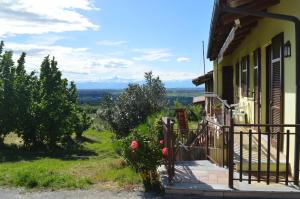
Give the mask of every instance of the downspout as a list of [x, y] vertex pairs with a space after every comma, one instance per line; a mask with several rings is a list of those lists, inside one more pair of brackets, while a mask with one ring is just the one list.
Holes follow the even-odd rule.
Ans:
[[[221, 12], [224, 12], [243, 15], [244, 15], [260, 17], [269, 18], [287, 21], [294, 23], [295, 27], [295, 40], [296, 44], [295, 45], [296, 67], [296, 124], [300, 124], [300, 21], [297, 17], [289, 15], [271, 13], [259, 11], [250, 11], [246, 9], [242, 8], [234, 8], [223, 5], [220, 6]], [[300, 126], [296, 125], [295, 145], [295, 149], [294, 170], [294, 184], [298, 186], [299, 184], [299, 167], [300, 145]]]

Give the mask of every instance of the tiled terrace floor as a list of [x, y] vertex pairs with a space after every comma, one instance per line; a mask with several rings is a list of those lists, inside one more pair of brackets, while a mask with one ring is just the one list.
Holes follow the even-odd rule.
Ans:
[[[177, 194], [195, 194], [209, 196], [216, 196], [220, 197], [230, 196], [236, 194], [240, 194], [253, 197], [256, 193], [258, 198], [262, 195], [270, 196], [270, 193], [277, 197], [280, 191], [281, 198], [283, 195], [287, 198], [300, 198], [300, 191], [299, 187], [295, 187], [292, 185], [286, 186], [283, 184], [272, 184], [268, 185], [264, 182], [259, 183], [253, 182], [249, 185], [248, 182], [244, 182], [234, 181], [234, 189], [230, 189], [228, 186], [228, 170], [224, 168], [216, 166], [209, 161], [205, 160], [199, 161], [187, 161], [177, 162], [175, 168], [175, 176], [173, 185], [168, 185], [167, 173], [164, 166], [160, 167], [159, 170], [162, 182], [165, 189], [166, 193]], [[236, 173], [234, 177], [238, 177]]]

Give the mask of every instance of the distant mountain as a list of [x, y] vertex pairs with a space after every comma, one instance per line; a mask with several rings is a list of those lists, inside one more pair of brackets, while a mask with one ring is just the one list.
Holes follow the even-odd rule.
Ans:
[[[124, 80], [118, 79], [113, 79], [111, 80], [95, 82], [76, 82], [78, 89], [123, 89], [127, 87], [128, 83], [144, 83], [141, 81]], [[165, 85], [166, 88], [196, 88], [196, 86], [191, 83], [193, 82], [189, 79], [185, 80], [177, 80], [167, 81], [163, 81]]]

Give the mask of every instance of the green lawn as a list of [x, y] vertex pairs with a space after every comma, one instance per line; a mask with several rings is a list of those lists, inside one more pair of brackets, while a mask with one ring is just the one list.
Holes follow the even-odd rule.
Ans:
[[84, 133], [85, 138], [80, 149], [77, 148], [73, 150], [52, 152], [52, 153], [25, 151], [12, 146], [8, 146], [0, 150], [0, 185], [5, 186], [19, 186], [29, 188], [47, 188], [51, 189], [72, 188], [86, 188], [93, 184], [101, 184], [105, 186], [116, 186], [120, 188], [128, 188], [137, 186], [141, 184], [141, 179], [139, 175], [135, 173], [132, 169], [127, 167], [120, 156], [115, 151], [114, 142], [112, 139], [113, 134], [110, 132], [98, 132], [90, 129]]

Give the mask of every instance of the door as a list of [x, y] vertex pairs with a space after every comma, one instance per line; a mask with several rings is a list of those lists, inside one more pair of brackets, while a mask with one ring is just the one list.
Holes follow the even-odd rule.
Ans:
[[261, 106], [261, 53], [260, 49], [256, 49], [254, 52], [254, 69], [253, 73], [254, 81], [254, 94], [253, 92], [254, 98], [254, 123], [256, 124], [260, 124]]
[[[271, 54], [271, 62], [270, 67], [271, 65], [270, 72], [271, 72], [270, 77], [270, 110], [269, 108], [270, 116], [270, 123], [273, 124], [282, 124], [283, 122], [283, 68], [283, 34], [280, 34], [272, 39]], [[277, 127], [273, 127], [275, 128], [271, 128], [271, 132], [276, 133], [281, 131], [281, 128]], [[274, 141], [276, 142], [275, 138]]]
[[223, 100], [227, 100], [228, 104], [233, 104], [234, 95], [233, 84], [233, 67], [231, 66], [224, 66], [222, 70], [222, 98]]

